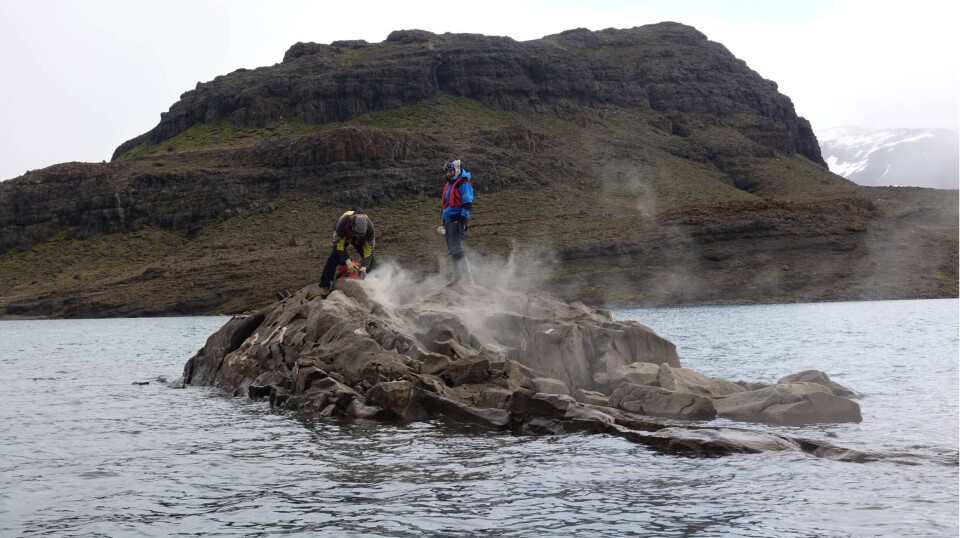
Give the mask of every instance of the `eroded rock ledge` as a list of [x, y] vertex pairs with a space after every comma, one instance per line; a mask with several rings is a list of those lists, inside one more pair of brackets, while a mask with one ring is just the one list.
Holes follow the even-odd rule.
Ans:
[[316, 286], [307, 287], [262, 310], [231, 318], [185, 366], [182, 384], [215, 386], [234, 396], [268, 399], [275, 407], [334, 417], [411, 421], [442, 419], [528, 434], [603, 433], [614, 435], [664, 451], [708, 455], [796, 449], [820, 456], [861, 461], [871, 456], [819, 442], [708, 424], [716, 417], [784, 425], [862, 420], [855, 392], [830, 380], [823, 372], [803, 372], [785, 377], [777, 385], [712, 379], [681, 366], [675, 346], [638, 322], [613, 320], [609, 314], [542, 294], [466, 286], [455, 288], [403, 285], [373, 278], [363, 281], [339, 281], [326, 300], [316, 296]]

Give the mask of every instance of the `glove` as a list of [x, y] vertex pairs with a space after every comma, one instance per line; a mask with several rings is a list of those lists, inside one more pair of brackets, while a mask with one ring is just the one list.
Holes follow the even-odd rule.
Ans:
[[456, 222], [458, 223], [458, 227], [461, 233], [461, 234], [465, 234], [468, 228], [468, 218], [464, 217], [462, 217]]

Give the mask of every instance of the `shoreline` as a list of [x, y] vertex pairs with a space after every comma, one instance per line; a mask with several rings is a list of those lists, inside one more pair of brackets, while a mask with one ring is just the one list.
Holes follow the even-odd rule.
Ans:
[[[742, 301], [720, 302], [692, 302], [654, 305], [638, 303], [631, 303], [596, 305], [585, 303], [588, 307], [601, 311], [641, 310], [648, 309], [670, 309], [716, 307], [793, 305], [804, 304], [857, 303], [904, 301], [949, 300], [960, 300], [960, 297], [917, 297], [878, 299], [849, 299], [806, 301], [758, 302]], [[205, 313], [201, 312], [185, 314], [178, 312], [163, 313], [155, 311], [148, 315], [129, 315], [113, 316], [93, 315], [64, 317], [50, 316], [28, 316], [22, 315], [0, 314], [0, 321], [86, 320], [95, 319], [132, 319], [155, 318], [188, 317], [230, 317], [257, 310], [257, 309], [240, 312], [226, 313], [209, 312]]]

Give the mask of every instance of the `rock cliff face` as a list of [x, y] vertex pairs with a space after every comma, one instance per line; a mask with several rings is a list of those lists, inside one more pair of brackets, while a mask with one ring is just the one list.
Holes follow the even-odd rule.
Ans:
[[[778, 93], [776, 84], [763, 78], [723, 47], [687, 25], [664, 23], [627, 30], [573, 30], [539, 40], [518, 43], [509, 38], [467, 34], [434, 34], [422, 31], [395, 31], [381, 44], [322, 45], [298, 43], [288, 51], [282, 64], [253, 70], [240, 70], [187, 91], [153, 130], [118, 147], [114, 159], [146, 140], [159, 144], [197, 124], [224, 121], [245, 126], [261, 127], [285, 118], [316, 124], [342, 122], [363, 114], [414, 104], [441, 93], [472, 99], [492, 107], [510, 110], [543, 110], [549, 105], [567, 101], [588, 106], [650, 107], [657, 111], [704, 114], [722, 118], [746, 112], [764, 120], [743, 129], [748, 138], [787, 154], [797, 153], [825, 166], [809, 122], [797, 116], [789, 98]], [[367, 62], [348, 66], [344, 51], [369, 50]], [[683, 132], [682, 120], [672, 130]]]
[[[360, 205], [372, 213], [381, 234], [380, 253], [422, 272], [437, 269], [433, 231], [441, 180], [437, 171], [443, 160], [460, 157], [474, 174], [479, 197], [469, 246], [480, 253], [508, 258], [512, 245], [551, 266], [543, 272], [545, 289], [592, 303], [656, 304], [956, 296], [956, 193], [862, 188], [827, 171], [808, 121], [797, 116], [789, 98], [721, 46], [687, 25], [664, 23], [625, 30], [573, 30], [527, 42], [480, 35], [398, 31], [379, 44], [356, 41], [294, 44], [280, 64], [223, 75], [181, 95], [154, 129], [119, 146], [111, 164], [64, 163], [0, 183], [0, 306], [7, 315], [54, 316], [234, 312], [265, 304], [277, 289], [295, 289], [316, 278], [318, 251], [323, 251], [331, 220], [348, 207]], [[137, 243], [138, 256], [122, 255], [116, 245]]]
[[316, 296], [316, 286], [305, 288], [264, 309], [234, 317], [186, 364], [180, 384], [216, 386], [232, 396], [268, 399], [273, 406], [324, 416], [406, 421], [441, 419], [533, 434], [582, 432], [613, 434], [666, 451], [700, 454], [748, 453], [771, 450], [800, 450], [848, 460], [862, 460], [870, 456], [776, 435], [714, 427], [705, 422], [719, 416], [741, 420], [793, 425], [820, 422], [861, 421], [859, 405], [847, 398], [857, 395], [820, 372], [803, 372], [772, 385], [734, 383], [708, 377], [681, 367], [675, 346], [636, 322], [618, 322], [581, 304], [569, 304], [548, 295], [464, 285], [454, 288], [408, 281], [400, 288], [394, 272], [387, 277], [338, 281], [326, 299]]

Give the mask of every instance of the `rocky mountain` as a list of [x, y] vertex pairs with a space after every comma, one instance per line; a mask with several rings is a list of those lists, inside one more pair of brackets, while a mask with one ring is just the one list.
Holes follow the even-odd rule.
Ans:
[[442, 162], [459, 157], [474, 174], [478, 198], [468, 240], [477, 269], [498, 282], [509, 279], [595, 305], [759, 302], [957, 296], [957, 192], [862, 187], [828, 171], [812, 128], [777, 87], [696, 29], [673, 22], [624, 30], [573, 30], [527, 42], [473, 34], [436, 34], [414, 30], [393, 32], [384, 42], [296, 43], [276, 65], [222, 75], [183, 94], [153, 129], [120, 145], [109, 164], [63, 163], [0, 183], [0, 307], [6, 315], [69, 316], [236, 312], [267, 304], [279, 290], [297, 289], [318, 278], [335, 218], [349, 207], [362, 205], [377, 223], [379, 257], [419, 276], [444, 270], [445, 249], [437, 234]]
[[948, 129], [904, 129], [870, 130], [853, 127], [829, 129], [819, 133], [821, 151], [831, 171], [861, 185], [876, 186], [913, 186], [943, 189], [957, 189], [960, 185], [960, 138], [956, 132]]

